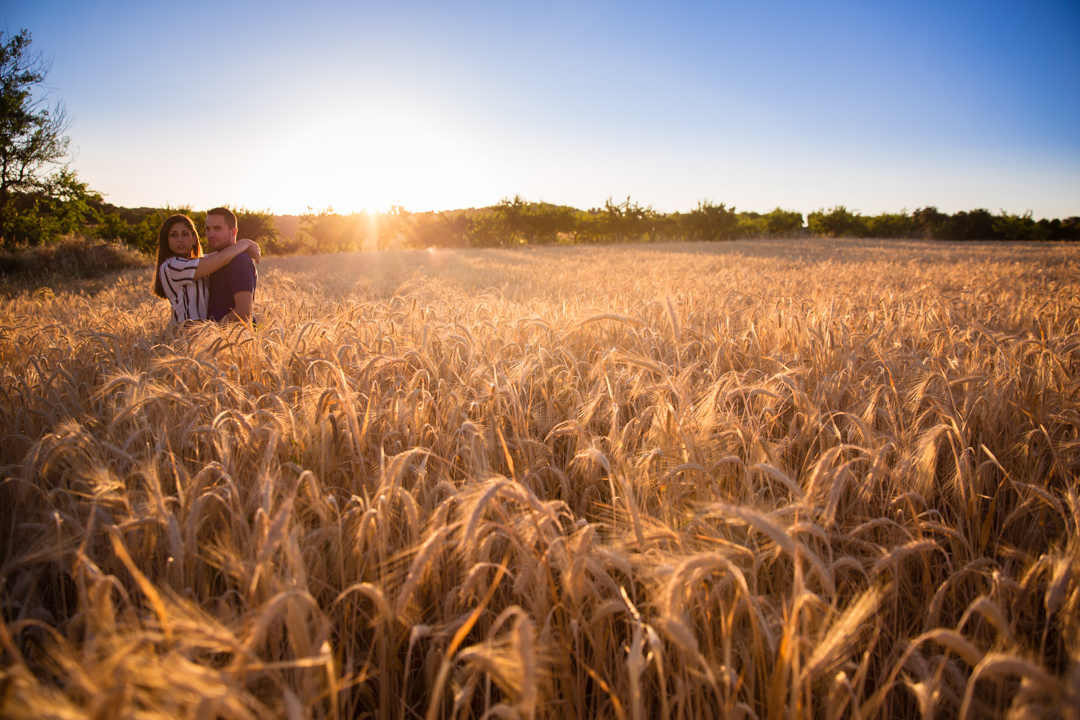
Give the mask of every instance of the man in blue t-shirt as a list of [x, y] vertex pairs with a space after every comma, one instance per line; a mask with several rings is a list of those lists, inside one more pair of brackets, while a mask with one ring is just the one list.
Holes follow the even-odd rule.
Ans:
[[[250, 255], [244, 253], [234, 258], [230, 263], [209, 276], [208, 318], [218, 322], [251, 321], [254, 303], [254, 294], [258, 279], [254, 263]], [[234, 213], [226, 208], [219, 207], [208, 211], [206, 216], [205, 233], [209, 249], [215, 252], [225, 249], [237, 241], [237, 221]]]

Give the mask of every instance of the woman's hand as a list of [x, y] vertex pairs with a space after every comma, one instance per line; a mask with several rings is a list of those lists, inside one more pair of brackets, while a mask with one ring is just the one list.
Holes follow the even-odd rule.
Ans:
[[261, 260], [261, 251], [259, 245], [254, 241], [250, 239], [241, 239], [239, 242], [248, 244], [245, 250], [253, 259], [255, 263], [259, 263]]

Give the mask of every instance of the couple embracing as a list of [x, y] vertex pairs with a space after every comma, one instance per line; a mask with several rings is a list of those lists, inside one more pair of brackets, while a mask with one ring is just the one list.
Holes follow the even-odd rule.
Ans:
[[155, 295], [170, 301], [172, 308], [172, 323], [182, 327], [196, 321], [210, 320], [218, 322], [251, 322], [258, 275], [254, 265], [261, 259], [260, 247], [250, 239], [237, 240], [237, 224], [235, 214], [226, 208], [216, 208], [207, 212], [205, 226], [207, 245], [212, 252], [204, 255], [194, 223], [187, 215], [177, 214], [165, 219], [159, 230], [157, 264], [154, 286]]

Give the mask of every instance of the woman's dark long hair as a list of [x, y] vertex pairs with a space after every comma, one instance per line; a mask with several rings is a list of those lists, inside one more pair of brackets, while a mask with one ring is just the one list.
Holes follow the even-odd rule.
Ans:
[[159, 229], [159, 233], [156, 268], [154, 279], [154, 293], [159, 297], [168, 299], [162, 285], [160, 274], [161, 265], [170, 258], [177, 255], [169, 248], [168, 236], [172, 226], [178, 223], [185, 223], [191, 231], [195, 240], [194, 245], [187, 258], [195, 258], [202, 257], [203, 253], [197, 232], [193, 222], [188, 216], [181, 214], [176, 214], [169, 217], [164, 221]]

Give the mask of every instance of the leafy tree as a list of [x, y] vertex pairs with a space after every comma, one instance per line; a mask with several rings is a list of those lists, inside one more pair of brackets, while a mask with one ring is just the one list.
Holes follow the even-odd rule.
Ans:
[[751, 211], [738, 213], [737, 218], [737, 226], [733, 237], [741, 238], [770, 237], [790, 236], [802, 230], [803, 224], [803, 217], [801, 213], [791, 211], [787, 211], [778, 207], [766, 214]]
[[206, 216], [202, 213], [191, 213], [189, 208], [184, 207], [174, 208], [168, 206], [164, 208], [140, 209], [141, 212], [131, 214], [138, 220], [131, 225], [125, 240], [129, 244], [152, 257], [156, 255], [158, 242], [158, 231], [165, 219], [174, 214], [182, 213], [189, 215], [197, 228], [202, 228]]
[[401, 206], [393, 205], [388, 213], [379, 213], [375, 216], [373, 224], [377, 248], [381, 250], [392, 249], [399, 249], [407, 243], [408, 231], [413, 222], [413, 214]]
[[1033, 220], [1031, 210], [1020, 216], [1007, 213], [1002, 209], [999, 215], [994, 218], [993, 226], [996, 236], [1006, 240], [1041, 240], [1048, 239], [1048, 228], [1040, 226]]
[[995, 218], [987, 209], [977, 209], [969, 212], [960, 211], [947, 219], [941, 230], [941, 239], [969, 241], [974, 240], [995, 240], [1001, 238], [995, 226]]
[[940, 238], [945, 226], [949, 219], [949, 215], [939, 212], [937, 208], [933, 206], [928, 206], [913, 211], [912, 216], [915, 233], [923, 237], [930, 238]]
[[128, 236], [131, 231], [131, 225], [125, 221], [119, 213], [109, 213], [101, 216], [101, 219], [96, 228], [94, 233], [97, 237], [110, 240], [119, 240], [128, 241]]
[[575, 238], [577, 226], [577, 215], [574, 208], [542, 202], [533, 204], [532, 209], [532, 227], [534, 242], [541, 244], [564, 242], [569, 238]]
[[767, 221], [765, 216], [760, 213], [754, 212], [742, 212], [737, 215], [738, 222], [735, 236], [741, 238], [748, 238], [761, 237], [768, 234]]
[[413, 223], [406, 229], [406, 239], [409, 246], [416, 248], [443, 247], [466, 247], [466, 231], [469, 226], [468, 220], [463, 212], [425, 212], [413, 214]]
[[816, 235], [828, 237], [858, 237], [866, 235], [866, 228], [863, 217], [846, 209], [844, 205], [838, 205], [828, 211], [821, 209], [808, 215], [807, 224], [811, 232]]
[[605, 220], [601, 210], [597, 208], [592, 208], [587, 211], [580, 211], [575, 214], [574, 243], [587, 244], [601, 243], [607, 241], [607, 232]]
[[493, 208], [486, 208], [467, 218], [466, 234], [466, 246], [471, 247], [498, 247], [503, 245], [504, 236], [502, 223], [500, 218]]
[[803, 227], [803, 217], [801, 213], [793, 211], [788, 211], [777, 207], [768, 214], [764, 216], [765, 226], [768, 235], [773, 236], [781, 236], [790, 235], [799, 232]]
[[629, 196], [623, 203], [614, 203], [610, 197], [607, 201], [600, 216], [603, 235], [610, 241], [622, 242], [629, 241], [639, 241], [647, 238], [652, 235], [654, 220], [657, 214], [649, 207], [643, 208], [639, 203], [632, 202]]
[[[1057, 229], [1051, 232], [1050, 239], [1057, 240], [1063, 240], [1080, 241], [1080, 217], [1072, 216], [1060, 221], [1060, 224]], [[1039, 222], [1046, 222], [1044, 219]]]
[[527, 222], [526, 217], [528, 210], [528, 203], [520, 195], [516, 195], [512, 198], [503, 198], [494, 210], [504, 238], [500, 244], [504, 245], [522, 243], [527, 242]]
[[[308, 213], [300, 217], [300, 232], [289, 244], [280, 239], [280, 235], [272, 235], [271, 251], [322, 253], [361, 251], [369, 241], [375, 240], [377, 227], [367, 212], [344, 215], [335, 212], [331, 206], [316, 213], [309, 207]], [[267, 212], [265, 216], [272, 225], [272, 216]], [[243, 236], [258, 240], [255, 236]]]
[[715, 205], [708, 201], [699, 201], [697, 207], [682, 217], [683, 232], [687, 238], [697, 241], [710, 241], [735, 239], [738, 227], [738, 218], [734, 207], [727, 209], [723, 203]]
[[497, 241], [500, 245], [527, 244], [548, 244], [558, 242], [560, 238], [575, 232], [578, 224], [573, 208], [543, 202], [535, 203], [526, 201], [516, 194], [513, 198], [504, 198], [493, 210], [499, 229], [485, 226], [492, 221], [483, 220], [477, 230], [483, 228], [486, 233], [485, 242]]
[[[35, 93], [43, 83], [50, 69], [50, 64], [30, 50], [31, 36], [26, 29], [6, 38], [0, 31], [0, 238], [6, 246], [18, 241], [39, 242], [44, 238], [45, 229], [26, 216], [41, 211], [40, 203], [23, 201], [26, 196], [45, 198], [52, 192], [72, 193], [75, 181], [73, 171], [59, 177], [46, 172], [65, 157], [70, 142], [65, 133], [70, 123], [62, 103], [48, 104], [48, 93]], [[82, 185], [84, 194], [78, 201], [86, 201], [86, 187]]]
[[651, 229], [650, 232], [650, 240], [655, 241], [667, 241], [681, 239], [682, 235], [681, 229], [682, 225], [681, 214], [677, 213], [655, 213], [650, 220]]
[[238, 238], [248, 238], [256, 241], [262, 246], [270, 247], [281, 240], [281, 234], [276, 225], [273, 214], [268, 209], [264, 211], [241, 209], [235, 211], [237, 219]]
[[895, 238], [909, 236], [915, 229], [915, 220], [905, 212], [898, 213], [883, 213], [879, 215], [865, 218], [866, 233], [869, 237], [880, 238]]
[[1052, 241], [1080, 241], [1080, 217], [1074, 216], [1063, 219], [1052, 219], [1054, 220], [1040, 219], [1037, 223], [1040, 236]]
[[66, 167], [41, 180], [39, 191], [14, 196], [11, 203], [13, 211], [5, 238], [8, 245], [19, 243], [36, 245], [59, 236], [84, 231], [84, 222], [97, 219], [95, 204], [101, 200], [101, 195], [89, 189], [86, 183], [79, 182], [74, 172]]

